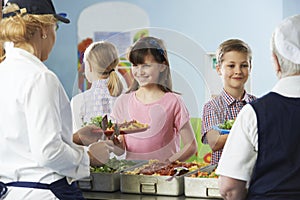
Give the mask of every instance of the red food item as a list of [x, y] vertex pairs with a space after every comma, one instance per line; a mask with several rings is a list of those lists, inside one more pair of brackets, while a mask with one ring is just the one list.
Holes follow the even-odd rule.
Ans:
[[[189, 169], [190, 168], [197, 165], [196, 163], [192, 163], [176, 162], [177, 161], [170, 163], [160, 162], [156, 162], [146, 166], [139, 170], [140, 171], [136, 174], [143, 175], [152, 175], [154, 174], [164, 176], [171, 176], [175, 174], [175, 172], [174, 168], [179, 167], [185, 167]], [[187, 173], [186, 171], [182, 171], [177, 175], [179, 176], [185, 173]]]

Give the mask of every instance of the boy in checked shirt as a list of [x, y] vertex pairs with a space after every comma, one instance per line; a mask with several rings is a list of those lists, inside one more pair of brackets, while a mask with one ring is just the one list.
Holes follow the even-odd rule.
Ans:
[[251, 63], [252, 57], [252, 52], [249, 46], [244, 41], [237, 39], [229, 39], [220, 44], [216, 54], [217, 61], [216, 70], [218, 74], [221, 78], [223, 83], [223, 88], [220, 94], [209, 101], [204, 105], [202, 120], [202, 142], [205, 144], [209, 144], [212, 150], [211, 164], [217, 164], [219, 160], [228, 135], [220, 133], [219, 131], [214, 129], [214, 127], [225, 122], [227, 120], [235, 119], [237, 115], [244, 105], [256, 99], [256, 97], [247, 93], [245, 90], [245, 84], [247, 81], [252, 67]]

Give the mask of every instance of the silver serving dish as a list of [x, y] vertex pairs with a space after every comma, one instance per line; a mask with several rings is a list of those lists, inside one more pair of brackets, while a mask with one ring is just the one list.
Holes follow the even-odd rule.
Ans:
[[184, 174], [179, 176], [175, 176], [174, 178], [170, 180], [171, 176], [155, 175], [142, 175], [138, 174], [138, 175], [127, 173], [125, 172], [132, 171], [133, 171], [138, 168], [142, 167], [142, 165], [136, 165], [135, 168], [127, 170], [121, 173], [120, 186], [120, 191], [124, 193], [145, 194], [159, 195], [178, 196], [183, 194], [184, 192]]
[[186, 197], [190, 197], [207, 198], [211, 199], [212, 198], [217, 198], [221, 199], [222, 198], [219, 192], [218, 182], [218, 178], [209, 178], [191, 177], [191, 175], [196, 174], [200, 171], [207, 172], [212, 172], [216, 167], [216, 165], [209, 165], [211, 166], [204, 167], [199, 169], [192, 172], [187, 173], [184, 177], [184, 193]]
[[182, 194], [183, 194], [183, 174], [182, 176], [178, 176], [171, 180], [172, 181], [167, 181], [165, 180], [171, 176], [162, 176], [140, 175], [135, 175], [123, 174], [122, 172], [121, 177], [121, 184], [120, 188], [121, 192], [127, 193], [144, 194], [166, 195], [174, 196], [178, 196]]
[[[114, 192], [120, 190], [120, 174], [122, 171], [115, 173], [95, 172], [91, 172], [90, 176], [86, 178], [82, 179], [80, 179], [77, 183], [79, 188], [85, 191], [93, 191], [110, 192]], [[137, 161], [132, 161], [136, 163], [136, 164], [128, 168], [129, 169], [135, 166], [136, 165], [145, 163], [148, 161], [139, 160]]]
[[77, 183], [78, 183], [78, 187], [83, 190], [94, 191], [99, 191], [112, 192], [116, 191], [120, 189], [120, 173], [91, 173], [90, 177], [84, 179], [80, 179]]

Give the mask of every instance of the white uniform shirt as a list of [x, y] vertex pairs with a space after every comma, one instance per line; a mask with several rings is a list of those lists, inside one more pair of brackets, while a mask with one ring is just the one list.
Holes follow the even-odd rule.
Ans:
[[4, 182], [19, 181], [26, 181], [46, 183], [51, 183], [66, 176], [69, 182], [78, 179], [89, 176], [89, 159], [86, 147], [75, 145], [72, 141], [72, 131], [71, 112], [68, 98], [60, 82], [54, 73], [48, 70], [46, 66], [36, 57], [26, 51], [16, 48], [11, 47], [6, 49], [6, 58], [0, 65], [0, 90], [2, 94], [0, 100], [0, 108], [1, 112], [0, 117], [0, 181]]
[[[243, 180], [249, 182], [251, 178], [253, 168], [256, 162], [257, 156], [258, 145], [257, 124], [257, 120], [255, 112], [251, 105], [245, 105], [238, 115], [238, 116], [230, 132], [223, 150], [223, 153], [219, 162], [216, 172], [218, 174], [236, 179]], [[287, 97], [300, 98], [300, 76], [291, 76], [284, 78], [280, 79], [272, 90], [274, 92]]]

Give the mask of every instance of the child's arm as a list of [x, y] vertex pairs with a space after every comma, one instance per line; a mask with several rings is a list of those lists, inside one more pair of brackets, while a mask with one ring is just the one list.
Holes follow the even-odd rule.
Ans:
[[183, 162], [185, 161], [197, 152], [198, 146], [197, 148], [197, 143], [196, 141], [194, 132], [191, 125], [190, 121], [188, 121], [180, 130], [181, 139], [183, 146], [183, 148], [178, 152], [172, 156], [168, 159], [171, 163], [172, 162], [177, 160]]
[[211, 130], [207, 132], [206, 136], [208, 143], [210, 146], [212, 150], [213, 151], [217, 151], [223, 149], [224, 146], [228, 136], [228, 134], [223, 135], [219, 135], [221, 134], [217, 131], [215, 130]]

